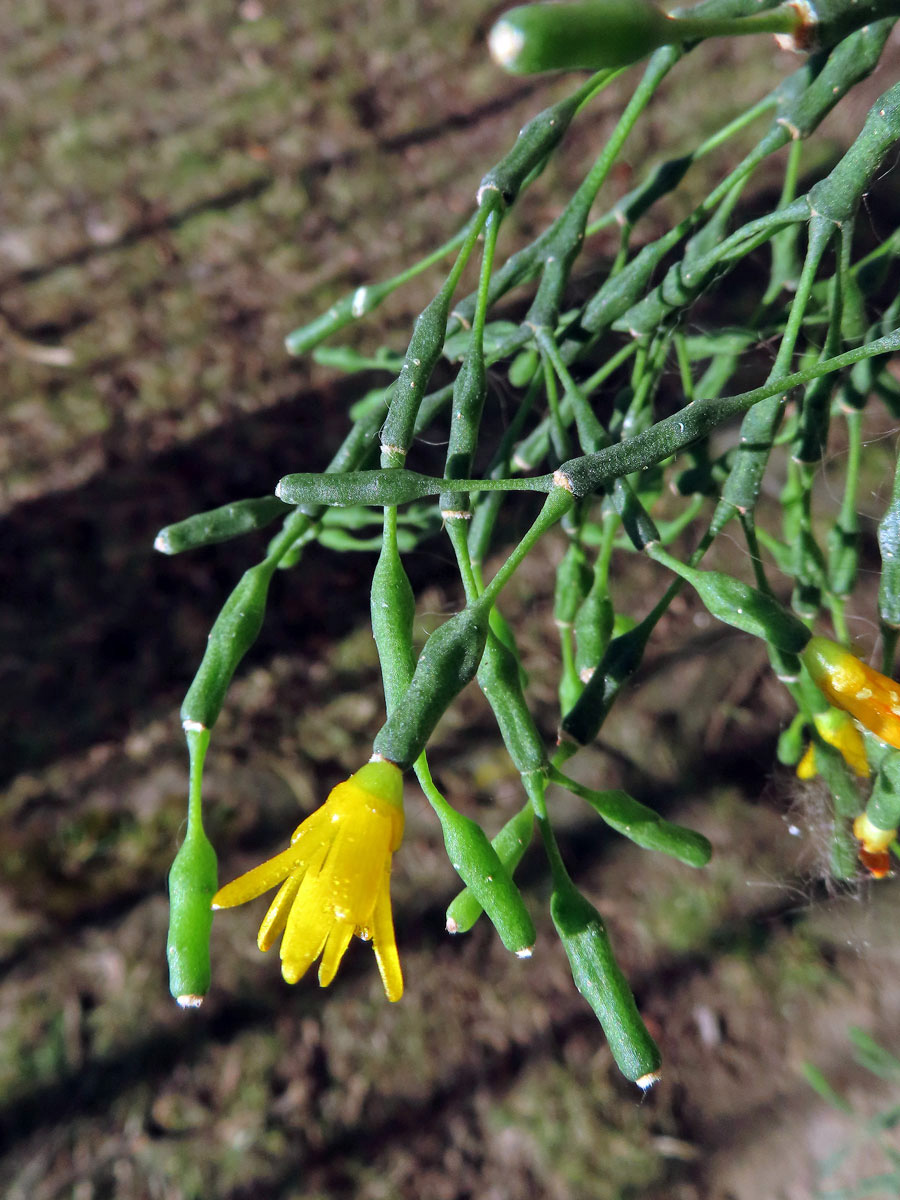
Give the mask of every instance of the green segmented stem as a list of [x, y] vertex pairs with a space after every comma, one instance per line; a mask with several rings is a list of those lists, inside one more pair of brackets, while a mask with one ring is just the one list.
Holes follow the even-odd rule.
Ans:
[[490, 32], [491, 52], [504, 69], [515, 74], [530, 74], [548, 71], [627, 66], [642, 59], [659, 47], [719, 36], [735, 36], [764, 33], [797, 33], [804, 21], [794, 5], [784, 4], [770, 11], [739, 17], [669, 17], [648, 0], [604, 0], [604, 4], [571, 2], [562, 9], [556, 4], [535, 3], [508, 10]]
[[196, 514], [184, 520], [163, 528], [155, 539], [154, 548], [163, 553], [172, 555], [203, 546], [222, 542], [265, 527], [281, 516], [285, 515], [287, 506], [275, 497], [265, 496], [257, 498], [236, 501], [206, 512]]
[[388, 718], [395, 712], [409, 686], [414, 670], [413, 625], [415, 610], [415, 600], [409, 580], [399, 555], [397, 541], [397, 510], [391, 506], [384, 509], [382, 547], [373, 576], [370, 595], [371, 623], [382, 672], [384, 692]]
[[713, 280], [719, 280], [726, 271], [738, 265], [750, 251], [771, 238], [779, 229], [803, 219], [807, 214], [799, 203], [785, 210], [773, 213], [748, 223], [741, 229], [689, 263], [680, 262], [669, 268], [662, 282], [641, 299], [627, 308], [610, 322], [612, 329], [626, 331], [637, 337], [653, 334], [679, 314], [691, 306]]
[[841, 41], [854, 31], [877, 22], [880, 23], [900, 15], [900, 2], [896, 0], [848, 0], [815, 0], [814, 6], [817, 23], [814, 32], [817, 46], [830, 46]]
[[[890, 22], [882, 22], [876, 27], [870, 26], [854, 34], [838, 47], [817, 75], [804, 66], [771, 95], [777, 109], [773, 126], [756, 148], [713, 192], [688, 220], [639, 254], [623, 279], [617, 285], [611, 278], [582, 316], [581, 327], [595, 336], [636, 303], [655, 267], [691, 226], [713, 210], [742, 177], [747, 177], [761, 160], [791, 138], [806, 136], [854, 82], [872, 70], [889, 30]], [[550, 251], [550, 243], [556, 232], [556, 224], [527, 248], [511, 257], [493, 278], [490, 302], [494, 302], [513, 286], [533, 276]], [[469, 297], [455, 310], [463, 316], [471, 316], [475, 297]], [[556, 266], [554, 274], [558, 282], [562, 269]], [[656, 71], [652, 61], [647, 71]]]
[[374, 752], [405, 769], [414, 764], [424, 750], [437, 722], [458, 694], [476, 675], [489, 633], [490, 610], [502, 589], [542, 535], [557, 522], [574, 503], [573, 497], [563, 488], [553, 488], [533, 525], [481, 594], [430, 636], [418, 660], [413, 677], [400, 703], [377, 735], [373, 745]]
[[894, 474], [891, 498], [878, 527], [878, 542], [881, 558], [881, 570], [878, 595], [879, 617], [883, 627], [892, 630], [900, 628], [900, 460]]
[[[534, 815], [530, 800], [504, 825], [490, 842], [505, 868], [511, 877], [532, 840], [534, 824]], [[464, 933], [470, 931], [484, 910], [471, 888], [465, 887], [448, 906], [446, 915], [447, 931], [453, 933]]]
[[[481, 494], [475, 506], [468, 536], [469, 559], [476, 567], [485, 561], [499, 509], [503, 498], [500, 492]], [[536, 399], [540, 381], [533, 379], [513, 418], [501, 439], [487, 473], [488, 477], [494, 479], [508, 478], [511, 472], [513, 450]]]
[[470, 224], [456, 260], [442, 289], [417, 318], [400, 373], [394, 386], [387, 415], [381, 432], [382, 466], [401, 466], [413, 439], [417, 415], [433, 370], [440, 355], [446, 333], [450, 306], [459, 278], [496, 203], [489, 195]]
[[826, 178], [818, 182], [809, 190], [809, 201], [811, 213], [839, 225], [853, 218], [864, 194], [887, 153], [900, 137], [900, 82], [878, 97], [868, 112], [862, 131]]
[[571, 536], [565, 554], [557, 569], [554, 593], [553, 618], [557, 627], [571, 629], [576, 614], [590, 588], [593, 576], [586, 557], [585, 550], [577, 531]]
[[438, 495], [455, 487], [468, 492], [495, 491], [550, 491], [554, 485], [552, 474], [523, 479], [504, 478], [490, 479], [447, 479], [427, 476], [401, 468], [393, 467], [386, 469], [348, 472], [341, 475], [306, 473], [285, 476], [278, 484], [277, 493], [282, 499], [294, 504], [353, 506], [357, 505], [394, 506]]
[[552, 875], [551, 917], [567, 955], [575, 984], [598, 1018], [618, 1068], [628, 1078], [645, 1089], [658, 1079], [661, 1055], [638, 1012], [633, 994], [618, 965], [603, 921], [599, 913], [576, 889], [562, 860], [547, 810], [545, 794], [546, 780], [536, 775], [530, 796]]
[[494, 635], [490, 632], [477, 676], [479, 685], [495, 714], [504, 743], [516, 769], [523, 776], [546, 770], [548, 760], [545, 745], [529, 709], [522, 690], [520, 664], [517, 656]]
[[459, 693], [475, 677], [487, 637], [490, 603], [475, 602], [449, 619], [429, 637], [420, 655], [410, 683], [373, 742], [373, 752], [405, 769], [413, 765], [423, 752], [439, 719]]
[[621, 790], [594, 790], [572, 779], [554, 767], [550, 772], [550, 781], [562, 787], [583, 799], [602, 817], [606, 824], [642, 848], [667, 854], [693, 867], [704, 867], [711, 857], [712, 849], [708, 839], [695, 831], [663, 819], [651, 808], [637, 801]]
[[792, 598], [792, 607], [799, 616], [806, 620], [813, 620], [818, 614], [822, 601], [822, 593], [827, 585], [824, 557], [813, 532], [811, 507], [814, 478], [814, 468], [806, 464], [798, 464], [797, 471], [800, 487], [800, 502], [797, 507], [797, 533], [792, 542], [792, 572], [795, 582]]
[[553, 484], [540, 512], [530, 528], [484, 590], [481, 599], [493, 604], [504, 586], [508, 583], [515, 571], [533, 549], [539, 539], [569, 511], [575, 502], [575, 498], [566, 487]]
[[786, 653], [797, 654], [805, 647], [811, 635], [809, 629], [769, 595], [721, 572], [700, 570], [675, 558], [656, 543], [646, 546], [646, 552], [651, 558], [672, 570], [683, 578], [694, 588], [705, 607], [715, 618], [774, 645]]
[[554, 465], [566, 460], [571, 455], [571, 444], [568, 433], [568, 422], [564, 420], [562, 415], [556, 376], [549, 358], [543, 353], [542, 359], [545, 393], [549, 410], [550, 426], [550, 442], [553, 452]]
[[705, 435], [722, 422], [773, 396], [783, 396], [796, 386], [867, 359], [895, 353], [900, 349], [900, 328], [885, 336], [750, 391], [727, 397], [696, 401], [677, 413], [660, 421], [628, 441], [614, 444], [596, 454], [583, 456], [561, 465], [555, 477], [566, 482], [575, 496], [584, 496], [619, 477], [662, 461]]
[[406, 503], [431, 495], [438, 495], [452, 483], [466, 491], [569, 491], [573, 497], [581, 497], [613, 482], [617, 478], [662, 461], [705, 435], [726, 420], [773, 396], [782, 396], [799, 385], [870, 358], [885, 356], [900, 350], [900, 328], [880, 338], [749, 391], [731, 396], [697, 401], [631, 438], [564, 463], [556, 473], [525, 479], [491, 479], [443, 480], [400, 469], [349, 472], [342, 475], [304, 474], [285, 476], [276, 490], [281, 499], [294, 504], [382, 505]]
[[862, 450], [862, 413], [851, 409], [844, 412], [848, 437], [847, 465], [845, 475], [843, 496], [837, 520], [829, 532], [827, 540], [827, 573], [829, 589], [837, 598], [847, 598], [854, 590], [858, 576], [860, 551], [860, 525], [858, 511], [858, 495]]
[[211, 729], [217, 719], [233, 674], [245, 654], [257, 637], [262, 625], [269, 585], [277, 565], [277, 559], [271, 556], [255, 566], [246, 570], [217, 617], [208, 637], [207, 646], [200, 666], [182, 704], [181, 715], [185, 728]]
[[[800, 226], [792, 225], [774, 235], [770, 242], [771, 260], [768, 285], [760, 302], [757, 320], [773, 306], [787, 285], [795, 286], [800, 270], [797, 247]], [[798, 137], [790, 144], [778, 207], [783, 208], [791, 204], [796, 196], [804, 143]]]
[[485, 192], [495, 191], [505, 207], [512, 205], [529, 175], [544, 162], [562, 140], [575, 116], [585, 104], [614, 78], [614, 72], [603, 70], [596, 74], [572, 95], [540, 112], [521, 129], [514, 145], [507, 155], [482, 178], [478, 191], [477, 201], [480, 207]]
[[[313, 502], [306, 506], [295, 507], [285, 519], [280, 533], [270, 542], [266, 556], [262, 561], [246, 571], [226, 601], [210, 632], [205, 653], [183, 703], [181, 713], [183, 723], [211, 729], [219, 715], [231, 679], [240, 662], [255, 640], [262, 626], [269, 586], [275, 571], [291, 558], [296, 561], [296, 549], [321, 515], [322, 508]], [[364, 459], [380, 422], [380, 414], [372, 411], [355, 423], [326, 469], [326, 476], [335, 478]]]
[[541, 352], [562, 384], [570, 407], [574, 415], [580, 447], [588, 452], [596, 453], [610, 443], [610, 437], [597, 417], [587, 398], [587, 394], [574, 380], [560, 352], [554, 336], [550, 330], [544, 327], [537, 327], [535, 331], [535, 340]]
[[551, 917], [567, 955], [576, 987], [597, 1016], [617, 1065], [622, 1074], [645, 1090], [657, 1080], [662, 1059], [659, 1049], [640, 1016], [633, 994], [617, 962], [604, 922], [598, 911], [568, 882], [556, 880], [551, 899]]
[[[465, 477], [471, 474], [478, 438], [487, 386], [486, 368], [483, 342], [490, 280], [501, 217], [499, 210], [489, 214], [486, 224], [478, 296], [469, 348], [454, 384], [450, 429], [444, 474], [447, 479]], [[471, 512], [468, 494], [455, 490], [440, 494], [440, 507], [447, 521], [465, 520]]]
[[[575, 650], [575, 670], [582, 684], [588, 680], [605, 653], [612, 634], [614, 623], [614, 610], [609, 591], [609, 572], [614, 543], [615, 534], [619, 524], [619, 518], [617, 512], [607, 512], [603, 518], [600, 547], [595, 561], [590, 589], [577, 611], [574, 620]], [[562, 712], [568, 712], [572, 705], [562, 706]]]
[[[433, 783], [424, 750], [428, 733], [407, 718], [408, 706], [416, 704], [413, 682], [417, 679], [419, 688], [431, 686], [453, 666], [458, 670], [452, 690], [465, 686], [478, 653], [477, 644], [481, 629], [470, 620], [453, 632], [452, 640], [446, 633], [438, 654], [431, 638], [414, 670], [412, 639], [414, 599], [396, 549], [396, 508], [386, 508], [384, 542], [372, 587], [372, 622], [384, 679], [388, 721], [373, 747], [373, 752], [396, 762], [396, 749], [412, 736], [422, 748], [412, 765], [442, 825], [448, 857], [466, 884], [467, 911], [477, 906], [471, 922], [485, 909], [506, 947], [523, 957], [531, 953], [535, 937], [534, 927], [507, 866], [477, 824], [453, 810]], [[428, 697], [432, 710], [446, 708], [447, 688], [436, 685]], [[501, 847], [509, 849], [506, 859], [514, 866], [518, 859], [501, 838]], [[474, 640], [467, 656], [461, 638]]]
[[605, 648], [600, 661], [587, 667], [590, 672], [584, 689], [576, 703], [563, 717], [560, 728], [560, 738], [568, 744], [569, 748], [586, 745], [594, 739], [623, 687], [639, 668], [649, 639], [658, 622], [684, 584], [680, 579], [671, 585], [646, 617], [631, 629], [611, 640]]
[[900, 752], [892, 748], [884, 757], [879, 767], [869, 800], [866, 805], [865, 813], [872, 825], [884, 831], [896, 830], [900, 823]]
[[[804, 390], [801, 412], [797, 433], [792, 450], [793, 457], [797, 462], [812, 464], [821, 461], [827, 444], [830, 419], [831, 397], [837, 383], [835, 377], [827, 376], [814, 381]], [[843, 293], [839, 274], [832, 277], [829, 293], [830, 316], [828, 329], [821, 355], [823, 359], [832, 357], [841, 350], [842, 300]]]
[[[827, 246], [842, 223], [851, 220], [863, 194], [889, 147], [900, 135], [900, 84], [876, 100], [868, 115], [862, 132], [826, 179], [813, 186], [808, 195], [810, 213], [808, 250], [788, 321], [770, 377], [775, 380], [785, 373], [795, 347], [816, 274]], [[713, 524], [716, 532], [720, 531], [735, 512], [749, 512], [755, 508], [770, 449], [781, 414], [782, 403], [775, 397], [749, 411], [742, 424], [741, 443], [735, 464], [725, 485]]]
[[[586, 331], [596, 334], [623, 318], [625, 312], [639, 301], [655, 268], [688, 230], [719, 204], [722, 198], [755, 169], [758, 163], [789, 140], [808, 136], [853, 84], [870, 73], [876, 64], [892, 23], [888, 21], [860, 30], [838, 46], [819, 73], [811, 79], [808, 67], [797, 72], [779, 94], [772, 126], [754, 149], [710, 194], [692, 215], [657, 241], [645, 247], [620, 274], [607, 281], [584, 310], [580, 323]], [[652, 317], [646, 312], [646, 326], [653, 329]], [[720, 249], [720, 258], [724, 259], [728, 249]], [[717, 263], [704, 264], [711, 271]]]
[[417, 777], [441, 824], [446, 850], [451, 864], [491, 921], [505, 946], [519, 957], [531, 957], [536, 937], [534, 925], [519, 891], [495, 849], [482, 830], [475, 822], [455, 810], [446, 800], [434, 784], [425, 761], [423, 757], [415, 763]]
[[181, 1007], [198, 1007], [210, 987], [210, 935], [213, 917], [211, 902], [218, 886], [216, 854], [203, 829], [201, 792], [203, 764], [210, 737], [208, 730], [189, 730], [186, 734], [190, 756], [190, 786], [187, 829], [184, 840], [175, 857], [168, 876], [170, 911], [167, 946], [170, 991]]
[[[492, 279], [488, 304], [493, 305], [512, 288], [530, 280], [541, 272], [543, 278], [527, 321], [533, 324], [554, 324], [563, 288], [582, 245], [588, 216], [597, 194], [627, 137], [658, 86], [679, 57], [677, 49], [665, 48], [654, 56], [604, 149], [563, 211], [550, 227], [529, 245], [510, 257]], [[458, 321], [470, 321], [476, 300], [472, 295], [459, 303], [454, 312]]]
[[334, 304], [324, 313], [312, 321], [288, 334], [284, 341], [288, 354], [299, 356], [310, 352], [324, 340], [371, 312], [396, 290], [463, 245], [469, 236], [472, 224], [477, 219], [473, 217], [462, 229], [445, 243], [410, 267], [386, 281], [358, 288]]
[[600, 188], [606, 179], [627, 138], [663, 80], [678, 60], [680, 53], [668, 46], [653, 57], [602, 152], [562, 213], [550, 227], [543, 254], [544, 268], [540, 284], [526, 320], [530, 325], [554, 328], [557, 323], [563, 292], [575, 261], [582, 248], [589, 214]]

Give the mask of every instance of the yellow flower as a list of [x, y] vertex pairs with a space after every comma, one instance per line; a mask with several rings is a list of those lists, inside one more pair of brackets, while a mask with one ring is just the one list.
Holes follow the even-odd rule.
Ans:
[[834, 706], [847, 712], [865, 727], [892, 746], [900, 748], [900, 687], [892, 680], [861, 661], [848, 650], [827, 638], [813, 637], [801, 653], [801, 658], [817, 686]]
[[278, 884], [282, 884], [259, 929], [258, 946], [265, 951], [283, 934], [280, 953], [284, 980], [296, 983], [320, 954], [319, 985], [329, 986], [355, 932], [362, 940], [371, 940], [388, 1000], [399, 1000], [404, 987], [394, 933], [389, 890], [392, 853], [398, 849], [403, 836], [402, 773], [394, 764], [384, 761], [371, 762], [333, 789], [325, 803], [295, 830], [289, 848], [220, 889], [212, 899], [213, 910], [230, 907], [249, 901]]

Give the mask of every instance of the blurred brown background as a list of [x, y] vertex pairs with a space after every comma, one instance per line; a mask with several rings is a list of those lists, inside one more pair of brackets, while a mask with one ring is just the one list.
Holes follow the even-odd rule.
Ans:
[[[788, 706], [749, 638], [701, 625], [689, 598], [679, 602], [655, 644], [641, 683], [578, 766], [583, 778], [619, 785], [709, 834], [717, 854], [702, 874], [612, 840], [574, 799], [555, 798], [564, 849], [579, 883], [603, 911], [665, 1057], [664, 1082], [643, 1100], [616, 1075], [592, 1014], [576, 994], [545, 917], [532, 962], [513, 961], [483, 924], [458, 941], [443, 934], [443, 909], [455, 890], [436, 824], [414, 787], [409, 790], [407, 842], [395, 861], [394, 907], [408, 990], [400, 1005], [385, 1003], [370, 950], [357, 945], [328, 993], [309, 980], [291, 990], [254, 946], [261, 906], [220, 916], [214, 930], [214, 988], [199, 1013], [181, 1013], [168, 996], [164, 969], [165, 879], [184, 815], [186, 761], [176, 712], [217, 609], [264, 542], [251, 539], [168, 560], [151, 551], [156, 529], [201, 508], [268, 491], [282, 473], [324, 465], [343, 433], [346, 407], [369, 383], [286, 358], [282, 337], [352, 287], [389, 275], [449, 236], [469, 213], [477, 183], [529, 116], [568, 85], [501, 79], [482, 48], [493, 12], [476, 4], [384, 3], [365, 21], [358, 4], [140, 0], [21, 1], [0, 23], [0, 465], [0, 774], [0, 1144], [0, 1188], [9, 1198], [420, 1198], [424, 1200], [667, 1197], [700, 1200], [811, 1197], [814, 1165], [852, 1134], [800, 1078], [799, 1063], [811, 1058], [870, 1112], [891, 1098], [851, 1065], [847, 1028], [860, 1023], [895, 1049], [900, 1000], [895, 884], [832, 897], [822, 878], [823, 799], [770, 765]], [[279, 847], [299, 818], [361, 761], [380, 719], [377, 661], [365, 623], [370, 558], [313, 552], [276, 583], [267, 623], [217, 727], [207, 768], [208, 822], [226, 879]], [[676, 73], [631, 141], [607, 195], [621, 195], [645, 165], [685, 150], [796, 65], [765, 42], [706, 46]], [[471, 691], [441, 724], [432, 763], [450, 798], [494, 832], [521, 800], [480, 695]], [[559, 545], [551, 542], [517, 577], [505, 609], [521, 631], [536, 710], [552, 737], [557, 656], [547, 603]], [[626, 91], [596, 101], [511, 224], [507, 246], [547, 221], [597, 151]], [[403, 346], [408, 323], [440, 276], [432, 271], [347, 337], [360, 347]], [[458, 602], [447, 552], [439, 540], [410, 559], [421, 590], [421, 635]], [[863, 99], [832, 120], [808, 163], [832, 159], [860, 122]], [[892, 438], [872, 446], [867, 503], [876, 516], [894, 460]], [[534, 912], [546, 911], [547, 877], [536, 849], [520, 872]], [[692, 174], [644, 236], [702, 195], [707, 176]], [[640, 564], [622, 576], [618, 600], [645, 594], [650, 577]], [[615, 246], [598, 238], [583, 269], [599, 272]], [[897, 77], [897, 43], [870, 95]]]

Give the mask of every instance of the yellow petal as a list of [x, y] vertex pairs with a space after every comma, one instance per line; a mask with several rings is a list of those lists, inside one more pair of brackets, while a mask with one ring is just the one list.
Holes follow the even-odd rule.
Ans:
[[290, 910], [302, 882], [303, 872], [297, 871], [288, 877], [279, 890], [271, 904], [259, 930], [257, 942], [260, 951], [267, 951], [284, 930]]
[[390, 859], [385, 866], [374, 909], [372, 931], [373, 946], [379, 970], [387, 997], [391, 1001], [398, 1001], [403, 993], [403, 979], [395, 939], [390, 898]]
[[326, 942], [323, 952], [318, 974], [319, 985], [326, 988], [332, 981], [353, 936], [354, 925], [344, 922], [338, 922], [333, 925]]
[[333, 921], [329, 914], [319, 912], [317, 921], [310, 920], [298, 931], [296, 937], [289, 938], [287, 930], [281, 948], [282, 966], [282, 975], [286, 982], [294, 984], [299, 981], [322, 951]]
[[318, 863], [312, 864], [303, 879], [289, 914], [281, 945], [282, 973], [287, 982], [295, 984], [321, 952], [335, 919], [334, 914], [327, 902], [327, 894], [322, 887], [322, 877]]
[[304, 822], [295, 833], [293, 842], [287, 849], [240, 876], [219, 890], [212, 899], [212, 909], [220, 909], [235, 906], [253, 899], [280, 883], [289, 875], [304, 868], [326, 837], [330, 836], [327, 822], [323, 824], [320, 809]]
[[369, 924], [385, 862], [389, 860], [391, 825], [388, 820], [368, 810], [356, 810], [344, 816], [322, 870], [322, 893], [338, 920], [346, 921], [352, 926], [363, 926]]
[[331, 816], [327, 802], [315, 810], [301, 822], [294, 831], [291, 838], [291, 845], [293, 846], [302, 838], [317, 832], [322, 833], [322, 827], [328, 825]]

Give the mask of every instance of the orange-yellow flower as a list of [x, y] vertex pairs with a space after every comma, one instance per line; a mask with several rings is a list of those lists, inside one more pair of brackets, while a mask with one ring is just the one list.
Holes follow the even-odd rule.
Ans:
[[368, 764], [333, 789], [325, 803], [295, 830], [289, 848], [220, 889], [213, 898], [212, 908], [221, 909], [244, 903], [281, 884], [259, 930], [258, 946], [265, 951], [283, 934], [280, 953], [284, 979], [295, 984], [321, 954], [318, 976], [320, 985], [329, 986], [354, 934], [365, 940], [371, 940], [388, 1000], [401, 999], [403, 984], [392, 919], [389, 888], [392, 857], [403, 837], [402, 774], [394, 764], [380, 760]]
[[890, 745], [900, 748], [900, 685], [861, 661], [848, 650], [827, 638], [813, 637], [802, 652], [801, 657], [813, 680], [832, 705], [847, 712], [868, 729]]

